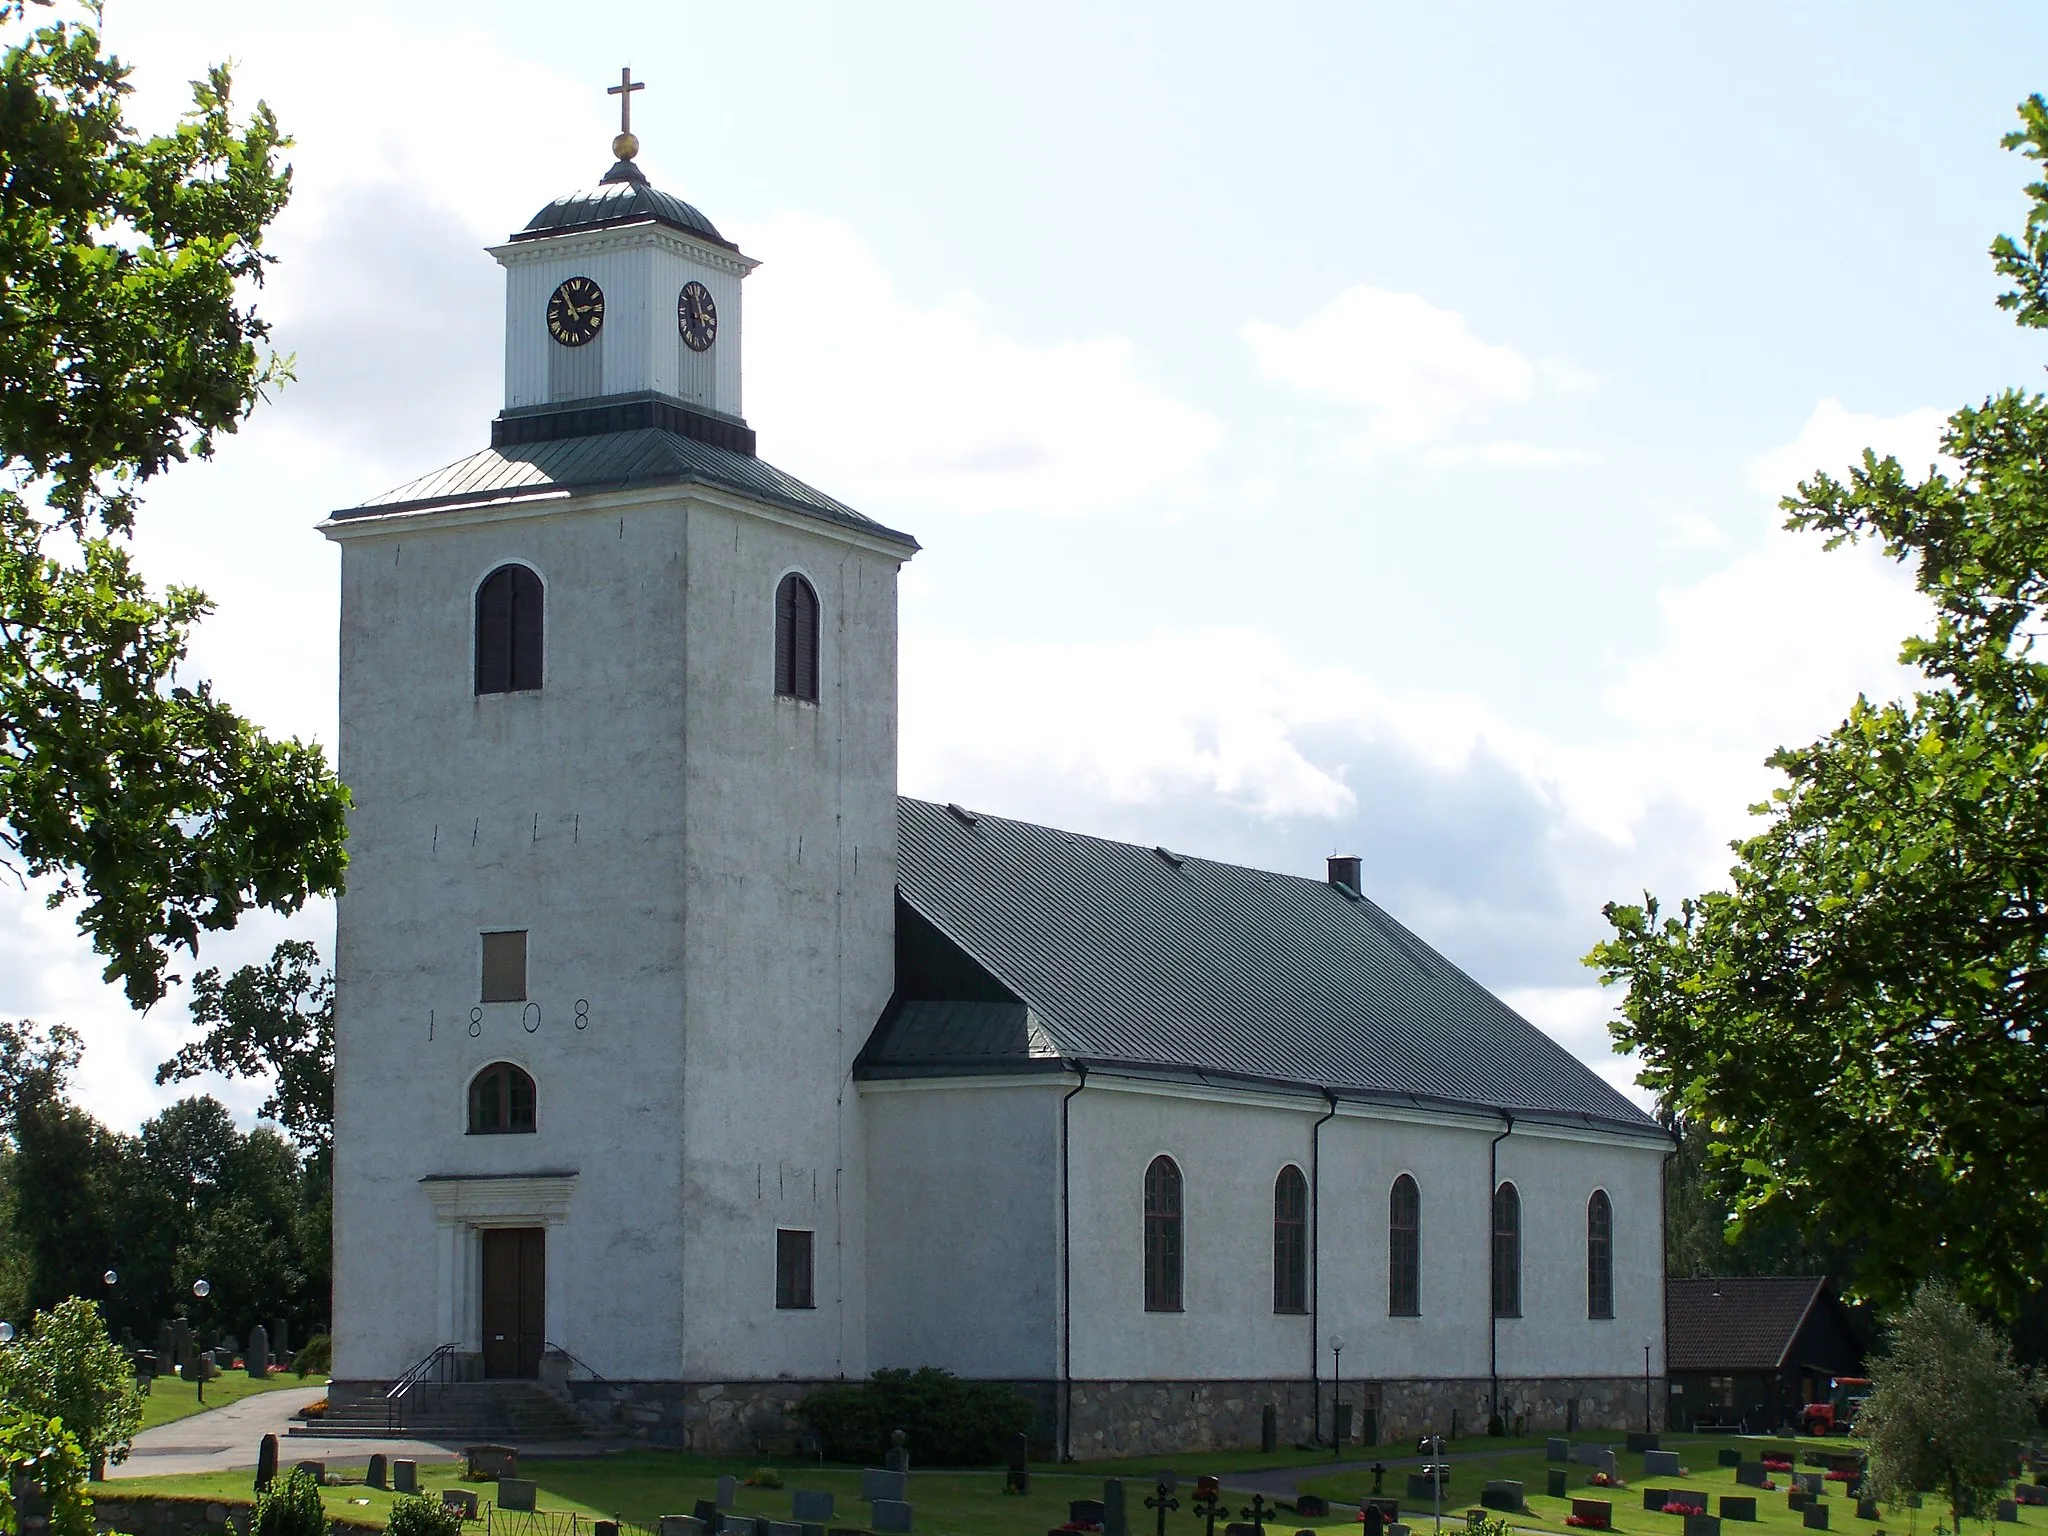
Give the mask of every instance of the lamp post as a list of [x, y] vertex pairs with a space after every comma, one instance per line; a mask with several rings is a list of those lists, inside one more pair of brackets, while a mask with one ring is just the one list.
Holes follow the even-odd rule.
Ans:
[[1653, 1343], [1653, 1336], [1645, 1335], [1643, 1342], [1645, 1362], [1644, 1373], [1644, 1389], [1645, 1435], [1653, 1431], [1651, 1396], [1651, 1351]]
[[1341, 1354], [1346, 1342], [1343, 1335], [1337, 1334], [1331, 1337], [1330, 1342], [1333, 1352], [1332, 1448], [1334, 1460], [1341, 1455], [1342, 1434], [1339, 1405], [1341, 1400]]
[[[197, 1400], [203, 1404], [204, 1398], [204, 1383], [206, 1375], [207, 1362], [204, 1355], [195, 1353], [195, 1368], [197, 1379]], [[203, 1301], [210, 1295], [211, 1288], [210, 1283], [202, 1277], [194, 1281], [192, 1292], [196, 1299]]]

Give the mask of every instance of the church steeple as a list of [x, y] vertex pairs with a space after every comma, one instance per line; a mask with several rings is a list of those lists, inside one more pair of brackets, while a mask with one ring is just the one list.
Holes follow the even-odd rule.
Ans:
[[630, 125], [630, 97], [645, 86], [622, 69], [620, 83], [608, 90], [621, 99], [621, 126], [611, 145], [616, 161], [595, 185], [554, 199], [492, 253], [507, 270], [505, 405], [493, 428], [493, 446], [656, 426], [751, 454], [755, 443], [741, 413], [741, 280], [756, 266], [694, 206], [653, 186], [637, 162], [641, 145]]

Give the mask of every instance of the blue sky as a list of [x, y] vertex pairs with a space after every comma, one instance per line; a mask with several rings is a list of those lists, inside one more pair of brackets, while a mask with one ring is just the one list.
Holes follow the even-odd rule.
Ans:
[[[1925, 465], [1945, 412], [2005, 386], [2037, 387], [2043, 347], [1995, 311], [1987, 242], [2023, 218], [2023, 164], [1997, 147], [2021, 96], [2048, 83], [2048, 12], [2021, 6], [1599, 6], [767, 4], [349, 6], [108, 1], [107, 35], [137, 67], [137, 113], [161, 123], [193, 73], [226, 55], [295, 135], [296, 188], [266, 304], [300, 377], [210, 464], [176, 471], [155, 494], [140, 543], [148, 571], [205, 586], [222, 604], [193, 657], [232, 699], [275, 728], [333, 739], [335, 556], [310, 529], [322, 514], [481, 447], [499, 400], [502, 279], [482, 247], [605, 167], [619, 65], [635, 68], [643, 166], [764, 263], [748, 285], [745, 389], [764, 457], [925, 542], [904, 580], [903, 780], [906, 791], [1301, 873], [1355, 851], [1379, 900], [1606, 1072], [1603, 998], [1576, 960], [1600, 934], [1599, 904], [1650, 887], [1672, 898], [1718, 878], [1772, 746], [1826, 730], [1858, 690], [1896, 691], [1895, 646], [1919, 610], [1897, 571], [1776, 532], [1775, 497], [1870, 442]], [[0, 1009], [86, 1029], [85, 1101], [120, 1124], [164, 1101], [148, 1074], [181, 1040], [182, 1003], [130, 1017], [68, 927], [27, 893], [0, 896]], [[264, 953], [283, 928], [259, 921], [201, 957], [224, 966]], [[331, 911], [291, 925], [325, 943]]]

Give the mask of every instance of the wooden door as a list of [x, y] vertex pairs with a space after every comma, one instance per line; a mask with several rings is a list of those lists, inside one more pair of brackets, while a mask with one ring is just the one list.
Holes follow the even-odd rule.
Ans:
[[488, 1377], [536, 1378], [544, 1344], [544, 1228], [484, 1229], [482, 1261], [482, 1317], [484, 1374]]

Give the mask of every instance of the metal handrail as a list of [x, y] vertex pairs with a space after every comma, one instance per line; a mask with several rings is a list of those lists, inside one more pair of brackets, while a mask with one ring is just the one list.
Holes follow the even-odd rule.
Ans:
[[551, 1351], [559, 1353], [569, 1359], [573, 1365], [586, 1371], [592, 1380], [603, 1382], [607, 1379], [568, 1349], [553, 1342], [543, 1340], [543, 1352]]
[[407, 1370], [387, 1391], [387, 1430], [400, 1427], [404, 1400], [413, 1388], [435, 1375], [445, 1372], [458, 1348], [452, 1342], [439, 1345]]

